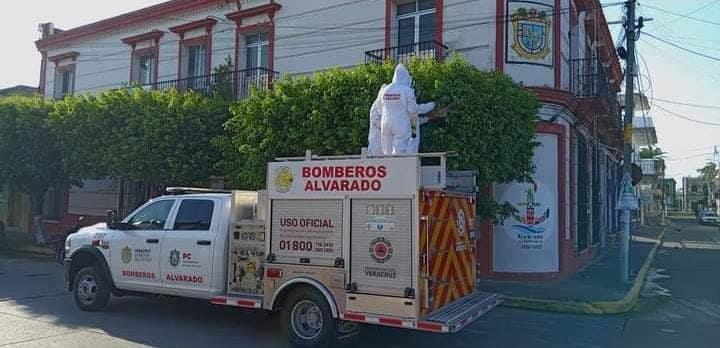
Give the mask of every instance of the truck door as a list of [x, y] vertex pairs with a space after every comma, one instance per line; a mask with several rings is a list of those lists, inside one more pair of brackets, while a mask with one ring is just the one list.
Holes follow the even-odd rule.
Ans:
[[413, 289], [412, 245], [413, 240], [412, 221], [412, 199], [394, 199], [353, 199], [351, 203], [351, 261], [351, 282], [356, 288], [357, 293], [389, 296], [404, 297], [407, 289]]
[[163, 199], [148, 203], [131, 214], [126, 221], [132, 227], [128, 230], [115, 230], [110, 244], [111, 256], [111, 269], [114, 281], [119, 287], [124, 288], [136, 286], [155, 288], [161, 287], [160, 268], [160, 250], [163, 236], [170, 213], [176, 201], [175, 199]]
[[166, 231], [161, 253], [161, 266], [163, 287], [167, 289], [185, 290], [208, 291], [212, 284], [213, 261], [217, 232], [219, 228], [220, 200], [205, 198], [185, 198], [180, 200], [176, 215], [172, 222], [172, 227]]

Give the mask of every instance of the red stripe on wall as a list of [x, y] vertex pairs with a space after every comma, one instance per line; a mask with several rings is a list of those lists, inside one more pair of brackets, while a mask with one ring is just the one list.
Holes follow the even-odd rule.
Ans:
[[555, 0], [554, 3], [554, 28], [553, 37], [554, 63], [554, 71], [555, 75], [554, 80], [554, 86], [557, 90], [561, 88], [561, 71], [562, 67], [561, 56], [561, 40], [560, 36], [561, 32], [561, 4], [560, 0]]
[[502, 72], [504, 69], [504, 59], [505, 37], [505, 0], [496, 0], [496, 43], [495, 66], [496, 70]]

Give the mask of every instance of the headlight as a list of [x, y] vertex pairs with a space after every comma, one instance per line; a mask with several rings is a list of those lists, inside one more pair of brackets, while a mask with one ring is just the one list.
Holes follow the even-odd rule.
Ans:
[[66, 252], [70, 250], [71, 246], [71, 239], [69, 238], [67, 238], [65, 242], [65, 248]]

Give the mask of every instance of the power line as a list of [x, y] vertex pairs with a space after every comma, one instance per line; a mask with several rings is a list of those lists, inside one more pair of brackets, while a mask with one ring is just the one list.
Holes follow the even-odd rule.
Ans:
[[704, 121], [693, 118], [688, 117], [667, 109], [659, 105], [654, 106], [664, 111], [669, 114], [686, 120], [692, 122], [705, 125], [720, 127], [720, 123], [716, 123]]
[[720, 110], [720, 106], [706, 105], [692, 103], [682, 102], [664, 99], [658, 98], [650, 98], [654, 101], [657, 101], [672, 104], [687, 106], [699, 108], [714, 109]]
[[720, 62], [720, 58], [712, 56], [693, 50], [686, 48], [674, 43], [658, 37], [649, 33], [645, 32], [644, 33], [645, 35], [659, 41], [690, 53], [692, 53], [706, 58]]
[[674, 158], [667, 158], [664, 160], [669, 161], [679, 161], [691, 159], [698, 158], [706, 156], [713, 155], [713, 153], [703, 153], [701, 154], [684, 157]]
[[660, 8], [655, 6], [644, 4], [644, 7], [651, 8], [651, 9], [666, 13], [680, 17], [674, 20], [675, 21], [682, 19], [689, 19], [708, 24], [716, 25], [720, 26], [720, 22], [716, 22], [694, 17], [689, 16], [706, 8], [715, 4], [720, 3], [720, 0], [715, 0], [697, 9], [685, 14], [680, 13]]

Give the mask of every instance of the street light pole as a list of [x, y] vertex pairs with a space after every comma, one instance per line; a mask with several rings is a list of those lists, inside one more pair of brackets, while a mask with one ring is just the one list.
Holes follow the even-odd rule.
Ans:
[[[629, 0], [626, 2], [627, 8], [627, 17], [625, 25], [627, 55], [625, 77], [626, 82], [625, 95], [624, 136], [623, 171], [626, 176], [631, 176], [632, 148], [632, 123], [634, 111], [634, 94], [635, 62], [635, 12], [636, 0]], [[623, 212], [624, 226], [622, 234], [621, 243], [620, 263], [621, 267], [621, 282], [629, 282], [629, 255], [631, 211], [628, 207]]]

